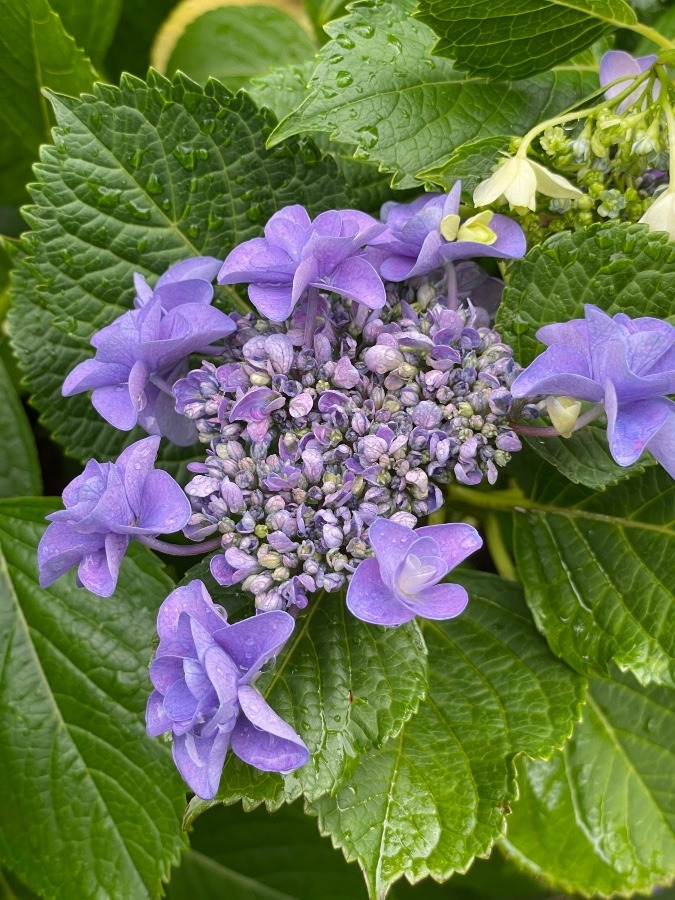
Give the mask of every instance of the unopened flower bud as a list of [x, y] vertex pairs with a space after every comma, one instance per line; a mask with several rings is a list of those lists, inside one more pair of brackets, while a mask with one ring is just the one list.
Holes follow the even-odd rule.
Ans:
[[560, 397], [550, 396], [546, 398], [546, 407], [548, 414], [555, 429], [562, 437], [569, 438], [572, 434], [579, 415], [581, 410], [581, 402], [570, 397]]

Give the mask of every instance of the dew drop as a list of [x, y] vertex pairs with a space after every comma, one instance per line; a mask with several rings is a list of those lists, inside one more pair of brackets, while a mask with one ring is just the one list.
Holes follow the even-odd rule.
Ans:
[[337, 44], [345, 49], [353, 49], [355, 46], [355, 42], [345, 34], [341, 33], [336, 36], [335, 40]]
[[159, 178], [155, 173], [151, 173], [146, 183], [145, 188], [148, 194], [155, 196], [163, 192], [163, 185]]
[[353, 79], [350, 73], [346, 71], [339, 71], [336, 76], [336, 83], [338, 87], [343, 88], [349, 87], [352, 83]]
[[364, 23], [359, 23], [354, 26], [354, 31], [362, 37], [366, 39], [372, 38], [375, 32], [374, 27], [368, 24]]
[[174, 148], [173, 155], [178, 161], [182, 167], [188, 171], [194, 170], [196, 164], [195, 153], [194, 149], [190, 145], [182, 144]]
[[395, 50], [397, 54], [401, 54], [403, 50], [403, 46], [400, 40], [392, 34], [387, 34], [387, 41]]
[[197, 225], [190, 225], [187, 229], [187, 235], [192, 239], [197, 239], [201, 231]]

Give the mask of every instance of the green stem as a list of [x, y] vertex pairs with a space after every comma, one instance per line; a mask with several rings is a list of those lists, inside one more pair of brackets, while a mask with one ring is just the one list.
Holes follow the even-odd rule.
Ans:
[[642, 35], [650, 40], [658, 46], [664, 49], [675, 49], [675, 44], [655, 29], [642, 23], [634, 23], [636, 24], [623, 26], [630, 30]]
[[486, 539], [491, 558], [500, 577], [510, 581], [518, 581], [517, 569], [504, 540], [499, 520], [495, 513], [491, 512], [485, 518], [483, 524]]
[[668, 83], [665, 74], [659, 73], [659, 77], [664, 87], [661, 93], [665, 95], [661, 103], [667, 124], [669, 147], [669, 171], [670, 177], [668, 189], [669, 192], [675, 191], [675, 150], [675, 117], [671, 103], [668, 94]]
[[527, 509], [540, 508], [540, 504], [530, 500], [518, 489], [508, 489], [488, 492], [469, 487], [456, 484], [452, 484], [447, 487], [447, 500], [462, 508], [474, 511], [489, 510], [511, 512], [515, 509]]

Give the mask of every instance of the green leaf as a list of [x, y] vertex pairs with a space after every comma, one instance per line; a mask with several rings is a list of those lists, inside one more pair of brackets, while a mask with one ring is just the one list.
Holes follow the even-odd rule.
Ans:
[[[87, 394], [63, 399], [60, 389], [67, 372], [94, 352], [88, 343], [93, 333], [131, 307], [134, 291], [132, 277], [135, 271], [154, 277], [179, 260], [199, 253], [223, 258], [235, 244], [262, 233], [263, 224], [275, 210], [292, 203], [302, 203], [314, 214], [327, 208], [345, 206], [346, 189], [332, 160], [321, 159], [318, 149], [306, 138], [266, 152], [263, 142], [275, 123], [270, 113], [260, 112], [244, 93], [235, 97], [215, 81], [202, 88], [180, 75], [171, 82], [152, 72], [147, 83], [125, 75], [121, 88], [98, 84], [92, 97], [52, 97], [59, 125], [55, 132], [56, 146], [43, 148], [33, 193], [35, 205], [24, 212], [34, 230], [25, 237], [30, 258], [14, 275], [13, 305], [10, 315], [12, 339], [34, 401], [53, 437], [79, 459], [115, 457], [125, 445], [143, 435], [139, 430], [124, 434], [106, 424], [94, 410]], [[164, 451], [164, 460], [177, 462], [193, 455], [189, 448]]]
[[110, 45], [121, 14], [123, 0], [49, 0], [51, 7], [61, 18], [64, 27], [75, 40], [79, 47], [83, 48], [97, 66], [101, 64], [107, 50]]
[[324, 28], [327, 23], [345, 14], [345, 12], [348, 0], [304, 0], [303, 4], [315, 30], [319, 39], [323, 42], [326, 40]]
[[334, 796], [323, 797], [309, 808], [319, 815], [320, 829], [342, 848], [348, 860], [358, 859], [373, 898], [383, 898], [393, 882], [405, 874], [411, 882], [429, 875], [443, 881], [455, 871], [465, 871], [474, 855], [485, 855], [502, 832], [509, 802], [516, 797], [513, 758], [518, 753], [547, 758], [570, 735], [583, 695], [583, 681], [553, 656], [535, 628], [518, 586], [486, 574], [461, 572], [461, 580], [471, 595], [467, 610], [454, 621], [423, 624], [429, 655], [430, 696], [398, 736], [382, 750], [363, 756], [353, 779]]
[[383, 171], [393, 173], [393, 187], [410, 188], [425, 180], [417, 174], [441, 165], [466, 142], [507, 133], [523, 133], [535, 123], [566, 108], [597, 87], [597, 75], [572, 69], [559, 70], [520, 83], [494, 85], [460, 74], [446, 59], [429, 56], [435, 36], [425, 24], [410, 18], [413, 0], [390, 2], [371, 1], [352, 8], [348, 17], [329, 24], [326, 29], [333, 39], [320, 51], [320, 63], [310, 83], [310, 94], [301, 107], [283, 120], [272, 136], [273, 143], [298, 132], [326, 131], [333, 140], [357, 147], [357, 156], [377, 163]]
[[0, 76], [3, 86], [0, 102], [0, 189], [5, 204], [19, 204], [26, 199], [25, 183], [31, 179], [31, 165], [37, 158], [40, 144], [50, 139], [50, 120], [47, 103], [41, 92], [44, 87], [67, 93], [75, 94], [91, 89], [96, 75], [87, 58], [64, 29], [58, 15], [51, 10], [47, 0], [24, 0], [20, 3], [10, 0], [0, 0]]
[[105, 602], [76, 587], [72, 571], [45, 592], [37, 586], [36, 547], [44, 528], [44, 515], [54, 510], [55, 500], [0, 501], [0, 638], [2, 715], [0, 719], [0, 776], [4, 788], [0, 811], [0, 858], [29, 888], [53, 898], [121, 896], [137, 898], [155, 898], [185, 844], [179, 828], [185, 793], [166, 745], [145, 735], [144, 708], [150, 687], [147, 675], [157, 607], [172, 587], [156, 558], [147, 549], [134, 547], [124, 562], [115, 598]]
[[568, 479], [576, 484], [581, 484], [596, 490], [603, 490], [607, 487], [641, 472], [656, 462], [650, 455], [646, 454], [636, 463], [627, 467], [621, 467], [615, 463], [609, 451], [605, 427], [592, 423], [575, 433], [569, 438], [526, 438], [525, 442], [539, 456], [551, 464]]
[[[672, 40], [675, 36], [675, 7], [668, 6], [660, 12], [660, 13], [652, 23], [653, 29], [665, 37]], [[646, 37], [642, 37], [635, 51], [636, 55], [645, 55], [653, 53], [662, 53], [662, 48], [656, 45]]]
[[610, 679], [591, 678], [583, 718], [567, 745], [548, 762], [519, 760], [519, 799], [509, 820], [508, 835], [504, 848], [518, 863], [534, 874], [546, 877], [554, 886], [586, 897], [607, 896], [619, 892], [649, 892], [654, 885], [671, 881], [675, 869], [675, 709], [673, 693], [661, 687], [640, 688], [629, 675]]
[[264, 801], [273, 810], [303, 794], [311, 800], [336, 789], [354, 770], [361, 752], [381, 744], [400, 731], [403, 724], [415, 711], [427, 688], [425, 646], [415, 622], [395, 629], [367, 625], [349, 614], [342, 594], [320, 594], [313, 597], [305, 614], [298, 619], [294, 632], [272, 671], [259, 679], [256, 685], [276, 712], [296, 730], [307, 744], [312, 754], [307, 765], [286, 776], [260, 772], [243, 763], [232, 753], [226, 763], [216, 801], [191, 801], [188, 822], [218, 802], [230, 803], [243, 798], [248, 809]]
[[[606, 670], [611, 660], [623, 669], [630, 669], [642, 683], [675, 684], [675, 634], [670, 623], [675, 607], [675, 550], [673, 512], [675, 497], [675, 481], [657, 465], [642, 474], [599, 492], [570, 483], [544, 462], [524, 456], [513, 470], [525, 490], [525, 495], [507, 491], [490, 495], [490, 505], [514, 509], [513, 541], [518, 571], [534, 618], [554, 652], [579, 671]], [[450, 495], [457, 501], [466, 495], [464, 489], [453, 487]]]
[[[246, 814], [239, 805], [214, 809], [198, 821], [190, 836], [192, 851], [186, 854], [180, 867], [174, 874], [168, 890], [168, 900], [192, 900], [195, 896], [203, 900], [221, 900], [227, 894], [228, 900], [239, 900], [239, 895], [229, 885], [240, 879], [249, 886], [252, 881], [256, 891], [251, 897], [273, 900], [293, 898], [297, 900], [364, 900], [365, 892], [359, 869], [347, 864], [341, 854], [332, 849], [330, 843], [319, 836], [314, 818], [304, 815], [300, 803], [282, 807], [272, 816], [261, 807]], [[205, 892], [206, 883], [213, 884], [212, 895]]]
[[543, 348], [534, 335], [536, 330], [544, 325], [584, 317], [583, 304], [592, 303], [611, 314], [622, 312], [631, 317], [650, 316], [665, 319], [674, 318], [672, 298], [675, 294], [675, 245], [665, 233], [651, 231], [646, 225], [618, 223], [594, 225], [578, 231], [561, 233], [529, 251], [525, 258], [516, 262], [497, 316], [496, 326], [505, 342], [513, 346], [516, 359], [523, 365], [528, 365]]
[[431, 27], [440, 38], [432, 52], [455, 59], [458, 69], [496, 79], [519, 79], [547, 71], [589, 47], [609, 29], [636, 24], [637, 18], [631, 7], [622, 0], [420, 0], [416, 17]]
[[[324, 134], [319, 133], [314, 136], [317, 145], [324, 155], [332, 157], [348, 187], [349, 195], [349, 206], [378, 215], [382, 204], [394, 198], [389, 175], [378, 170], [377, 166], [366, 161], [354, 158], [354, 147], [332, 141]], [[315, 68], [315, 63], [307, 63], [303, 66], [290, 66], [273, 70], [266, 75], [256, 78], [248, 89], [255, 102], [272, 110], [277, 118], [281, 119], [300, 105], [307, 95], [307, 84]], [[408, 192], [401, 192], [396, 196], [402, 202], [408, 199]]]
[[462, 181], [462, 197], [471, 204], [474, 190], [480, 182], [490, 176], [496, 167], [500, 154], [508, 149], [511, 137], [504, 135], [497, 135], [462, 144], [444, 163], [418, 173], [418, 177], [433, 187], [448, 191], [458, 179]]
[[35, 442], [27, 416], [1, 359], [0, 360], [0, 432], [3, 436], [3, 449], [0, 455], [0, 498], [38, 494], [42, 492], [42, 480]]
[[232, 90], [247, 86], [251, 78], [264, 73], [272, 67], [299, 64], [312, 59], [316, 50], [316, 45], [300, 22], [284, 11], [271, 6], [225, 6], [202, 13], [187, 23], [177, 39], [171, 35], [175, 43], [170, 51], [165, 65], [158, 62], [158, 67], [170, 76], [179, 69], [202, 85], [211, 77], [217, 78]]

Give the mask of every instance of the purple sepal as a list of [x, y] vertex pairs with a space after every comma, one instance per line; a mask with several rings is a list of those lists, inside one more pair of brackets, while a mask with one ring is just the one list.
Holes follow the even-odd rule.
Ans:
[[664, 321], [648, 317], [632, 319], [621, 313], [612, 317], [593, 305], [585, 305], [585, 318], [542, 327], [536, 336], [549, 347], [514, 380], [511, 390], [513, 397], [521, 398], [555, 394], [603, 404], [607, 417], [607, 434], [611, 453], [618, 465], [627, 466], [635, 462], [646, 447], [667, 471], [675, 478], [675, 445], [667, 439], [675, 427], [675, 404], [666, 396], [675, 392], [675, 327]]
[[182, 776], [194, 792], [203, 799], [212, 799], [217, 793], [223, 766], [229, 746], [244, 761], [264, 771], [287, 772], [305, 764], [309, 758], [309, 751], [299, 736], [271, 708], [250, 682], [265, 664], [277, 654], [293, 631], [294, 619], [283, 611], [266, 612], [230, 625], [224, 612], [215, 606], [202, 581], [194, 581], [171, 592], [159, 609], [157, 626], [160, 644], [149, 670], [154, 689], [149, 698], [146, 711], [146, 726], [150, 737], [172, 730], [174, 760]]
[[274, 214], [265, 226], [265, 237], [252, 239], [241, 244], [230, 253], [221, 267], [218, 277], [219, 284], [249, 283], [249, 298], [260, 314], [274, 322], [285, 321], [309, 287], [330, 291], [375, 309], [385, 304], [385, 289], [377, 272], [361, 249], [385, 228], [374, 219], [358, 210], [326, 211], [311, 221], [304, 207], [297, 205], [287, 207]]
[[[651, 55], [635, 58], [625, 51], [619, 50], [610, 50], [605, 53], [600, 61], [599, 76], [601, 87], [621, 79], [605, 91], [606, 99], [612, 99], [625, 91], [633, 80], [647, 70], [657, 59], [657, 55]], [[647, 87], [646, 81], [617, 105], [616, 112], [620, 115], [640, 99]], [[652, 89], [652, 100], [657, 101], [661, 87], [657, 78]]]
[[64, 509], [47, 516], [50, 523], [38, 545], [38, 564], [41, 587], [47, 587], [72, 567], [78, 566], [78, 582], [96, 595], [108, 597], [114, 592], [121, 563], [131, 538], [135, 536], [155, 536], [180, 531], [187, 523], [191, 512], [189, 502], [184, 492], [168, 473], [153, 468], [160, 442], [158, 437], [148, 437], [131, 445], [121, 454], [116, 463], [100, 463], [90, 459], [83, 473], [71, 482], [63, 492]]
[[378, 252], [380, 274], [384, 279], [395, 282], [429, 273], [453, 261], [466, 260], [475, 257], [520, 258], [526, 251], [526, 241], [524, 233], [518, 224], [506, 216], [494, 214], [488, 226], [496, 236], [492, 243], [456, 239], [448, 241], [441, 232], [441, 223], [449, 216], [458, 216], [462, 183], [457, 181], [448, 194], [429, 193], [408, 204], [386, 203], [382, 209], [382, 217], [386, 224], [386, 230], [369, 241], [370, 246]]
[[459, 523], [428, 526], [416, 530], [387, 519], [378, 518], [369, 528], [369, 539], [376, 555], [361, 562], [351, 577], [347, 593], [347, 606], [356, 617], [368, 622], [392, 627], [408, 621], [417, 615], [433, 619], [450, 619], [462, 612], [468, 601], [468, 596], [461, 586], [439, 582], [457, 565], [482, 546], [482, 540], [473, 527]]

